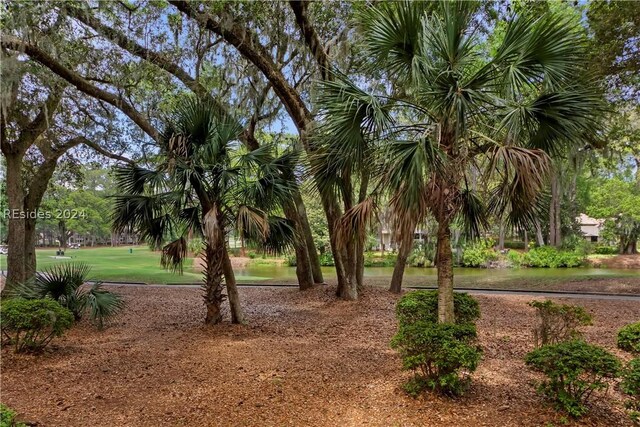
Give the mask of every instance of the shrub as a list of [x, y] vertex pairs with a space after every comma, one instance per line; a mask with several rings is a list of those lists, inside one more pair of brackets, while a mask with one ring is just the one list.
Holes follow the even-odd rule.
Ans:
[[640, 322], [638, 322], [627, 325], [620, 329], [617, 336], [617, 346], [621, 349], [633, 353], [640, 354]]
[[[400, 324], [410, 324], [418, 322], [437, 323], [438, 319], [438, 291], [415, 291], [407, 293], [401, 297], [396, 307], [396, 314]], [[480, 316], [479, 306], [476, 300], [468, 294], [455, 292], [454, 295], [454, 310], [455, 320], [457, 324], [474, 323]]]
[[509, 250], [507, 254], [507, 259], [511, 265], [515, 267], [519, 267], [523, 265], [524, 264], [525, 254], [513, 250]]
[[434, 260], [435, 256], [436, 248], [435, 242], [431, 241], [430, 242], [414, 243], [412, 250], [407, 259], [407, 264], [413, 267], [429, 267], [433, 265]]
[[16, 412], [4, 404], [0, 403], [0, 427], [24, 427], [27, 425], [16, 420], [16, 416], [17, 416]]
[[523, 250], [525, 249], [525, 245], [524, 241], [505, 241], [504, 244], [504, 248], [507, 249], [514, 249]]
[[370, 252], [366, 252], [364, 259], [364, 267], [392, 267], [395, 265], [397, 257], [395, 254], [389, 253], [385, 254], [384, 256], [376, 255]]
[[330, 251], [326, 251], [322, 253], [321, 253], [319, 257], [319, 259], [321, 266], [333, 266], [335, 265], [333, 257], [331, 252]]
[[493, 248], [493, 241], [489, 240], [481, 240], [483, 241], [478, 241], [465, 248], [463, 252], [462, 265], [466, 267], [487, 267], [490, 262], [498, 259], [498, 255]]
[[202, 238], [196, 237], [188, 240], [187, 244], [188, 252], [190, 252], [194, 257], [198, 257], [203, 252], [204, 248], [204, 242]]
[[579, 267], [584, 261], [584, 254], [572, 251], [562, 251], [550, 246], [544, 246], [535, 248], [534, 248], [524, 254], [522, 264], [531, 267], [549, 268], [570, 267]]
[[531, 301], [528, 304], [536, 309], [539, 322], [533, 331], [535, 346], [538, 347], [550, 344], [556, 344], [563, 341], [572, 340], [581, 337], [581, 333], [577, 328], [581, 326], [591, 325], [592, 317], [585, 311], [583, 307], [573, 305], [557, 304], [549, 300], [544, 301]]
[[410, 394], [414, 396], [425, 390], [430, 390], [449, 395], [459, 395], [463, 393], [469, 382], [471, 372], [475, 371], [481, 356], [481, 350], [474, 344], [476, 337], [476, 330], [473, 324], [437, 324], [421, 321], [409, 324], [401, 324], [398, 331], [391, 341], [391, 346], [399, 351], [403, 361], [403, 368], [414, 372], [414, 378], [405, 384], [404, 388]]
[[248, 252], [247, 256], [251, 259], [253, 259], [257, 258], [257, 253], [253, 251], [249, 251], [251, 252]]
[[593, 248], [593, 252], [596, 254], [605, 255], [613, 255], [618, 254], [619, 250], [618, 248], [614, 246], [604, 245], [597, 245]]
[[104, 327], [104, 322], [119, 312], [124, 307], [124, 302], [119, 295], [106, 290], [98, 283], [88, 287], [82, 286], [88, 279], [90, 267], [83, 263], [64, 263], [55, 265], [41, 273], [37, 274], [35, 281], [19, 285], [13, 288], [9, 296], [30, 299], [52, 298], [72, 312], [76, 320], [80, 320], [84, 314], [88, 311], [92, 322], [100, 328]]
[[0, 327], [3, 336], [7, 338], [14, 345], [16, 352], [29, 351], [38, 351], [42, 349], [56, 336], [61, 336], [65, 330], [71, 327], [74, 319], [72, 313], [55, 301], [50, 299], [38, 299], [28, 300], [16, 298], [3, 301], [0, 307]]
[[545, 346], [534, 350], [526, 355], [525, 360], [526, 364], [535, 370], [541, 372], [547, 376], [547, 380], [541, 382], [538, 387], [538, 392], [554, 402], [557, 408], [563, 409], [572, 416], [577, 417], [587, 413], [586, 405], [593, 391], [605, 389], [609, 386], [607, 380], [616, 378], [620, 370], [620, 363], [618, 359], [604, 349], [579, 340], [574, 340]]
[[628, 363], [622, 372], [622, 380], [620, 384], [620, 388], [622, 392], [631, 397], [625, 402], [625, 406], [629, 411], [629, 415], [634, 422], [635, 423], [640, 423], [640, 358], [635, 358]]

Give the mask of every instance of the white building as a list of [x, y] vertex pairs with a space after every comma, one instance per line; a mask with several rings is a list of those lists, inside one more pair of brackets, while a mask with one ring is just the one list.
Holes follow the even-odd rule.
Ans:
[[604, 223], [604, 220], [591, 218], [585, 214], [580, 214], [576, 219], [585, 238], [587, 240], [591, 242], [600, 242], [600, 234], [602, 227]]

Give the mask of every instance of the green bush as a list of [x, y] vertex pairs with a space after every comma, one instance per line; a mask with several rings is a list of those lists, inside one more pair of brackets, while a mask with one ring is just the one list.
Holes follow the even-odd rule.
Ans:
[[414, 372], [414, 378], [405, 384], [404, 388], [410, 394], [414, 396], [425, 390], [430, 390], [449, 395], [461, 395], [468, 385], [471, 373], [476, 369], [481, 356], [481, 350], [474, 344], [476, 339], [476, 330], [473, 324], [436, 324], [428, 322], [420, 321], [409, 324], [401, 324], [398, 331], [391, 341], [391, 346], [399, 351], [403, 361], [403, 368]]
[[28, 300], [16, 298], [3, 301], [0, 307], [0, 327], [3, 337], [7, 338], [15, 347], [16, 352], [42, 350], [54, 337], [63, 335], [64, 331], [72, 326], [74, 319], [72, 313], [55, 301], [50, 299], [40, 299]]
[[625, 403], [625, 407], [629, 410], [629, 415], [634, 422], [635, 423], [640, 423], [640, 358], [635, 358], [626, 365], [622, 372], [622, 380], [620, 384], [620, 388], [622, 392], [631, 397]]
[[530, 267], [548, 268], [571, 267], [577, 267], [583, 264], [584, 260], [584, 254], [572, 251], [562, 251], [550, 246], [544, 246], [531, 249], [531, 250], [523, 254], [522, 265]]
[[366, 252], [364, 259], [364, 267], [392, 267], [396, 264], [397, 255], [390, 253], [388, 253], [383, 256], [374, 254], [370, 252]]
[[436, 248], [435, 242], [432, 241], [428, 242], [419, 242], [415, 243], [410, 254], [407, 259], [407, 264], [413, 267], [429, 267], [433, 266], [435, 256]]
[[536, 309], [537, 315], [539, 322], [533, 331], [535, 344], [536, 347], [572, 340], [581, 337], [581, 333], [577, 327], [590, 325], [592, 320], [591, 316], [587, 313], [583, 307], [573, 305], [557, 304], [549, 300], [545, 301], [531, 301], [528, 304]]
[[464, 248], [462, 260], [462, 265], [466, 267], [487, 267], [490, 262], [498, 259], [498, 253], [493, 248], [493, 240], [482, 240], [473, 243], [470, 245]]
[[621, 349], [636, 354], [640, 354], [640, 321], [635, 323], [629, 324], [620, 329], [617, 336], [617, 346]]
[[482, 353], [476, 343], [476, 331], [474, 323], [480, 316], [478, 302], [467, 294], [458, 293], [454, 294], [455, 324], [438, 324], [437, 306], [438, 291], [414, 291], [404, 295], [397, 304], [396, 313], [399, 323], [399, 328], [391, 343], [392, 348], [397, 349], [401, 354], [404, 369], [414, 370], [414, 378], [403, 387], [409, 394], [416, 395], [425, 390], [430, 390], [449, 395], [459, 395], [463, 393], [469, 381], [469, 376], [476, 368]]
[[333, 257], [331, 252], [329, 251], [325, 251], [324, 253], [320, 254], [319, 259], [321, 266], [333, 266], [335, 265]]
[[540, 382], [537, 391], [552, 401], [558, 409], [563, 409], [572, 416], [577, 417], [584, 415], [587, 411], [587, 403], [593, 391], [607, 389], [609, 380], [617, 377], [621, 366], [619, 360], [604, 349], [579, 340], [574, 340], [551, 345], [547, 345], [534, 350], [526, 355], [525, 360], [526, 364], [535, 370], [541, 372], [547, 376], [547, 380]]
[[[400, 324], [410, 324], [418, 322], [437, 323], [438, 319], [438, 291], [417, 291], [409, 292], [401, 297], [396, 307], [396, 314]], [[456, 324], [474, 323], [480, 316], [479, 306], [476, 300], [468, 294], [455, 292], [454, 295], [454, 310], [455, 320]]]
[[603, 255], [613, 255], [618, 254], [619, 250], [620, 249], [614, 246], [604, 245], [596, 245], [593, 249], [593, 253]]
[[76, 320], [80, 320], [85, 313], [89, 312], [90, 320], [100, 328], [104, 326], [105, 321], [118, 313], [124, 307], [124, 302], [119, 295], [106, 290], [98, 283], [91, 286], [83, 286], [88, 280], [90, 267], [83, 263], [64, 263], [55, 265], [42, 272], [37, 274], [35, 281], [15, 286], [10, 292], [9, 297], [16, 297], [26, 299], [35, 299], [52, 298], [72, 312]]
[[187, 243], [188, 252], [191, 253], [194, 257], [198, 257], [203, 252], [204, 248], [204, 243], [203, 239], [198, 237], [194, 237], [194, 238], [189, 239]]
[[26, 424], [23, 423], [16, 420], [17, 415], [15, 411], [11, 409], [7, 406], [1, 403], [0, 404], [0, 427], [26, 427]]
[[514, 249], [523, 250], [525, 249], [525, 245], [524, 241], [505, 241], [504, 244], [504, 248], [507, 249]]
[[525, 253], [518, 252], [513, 250], [509, 250], [507, 254], [507, 259], [511, 265], [511, 266], [515, 267], [519, 267], [523, 265], [524, 263], [525, 257]]

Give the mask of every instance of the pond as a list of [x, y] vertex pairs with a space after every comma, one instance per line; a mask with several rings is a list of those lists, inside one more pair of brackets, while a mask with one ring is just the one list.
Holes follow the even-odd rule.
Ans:
[[[492, 283], [504, 281], [515, 281], [522, 279], [527, 281], [548, 280], [586, 279], [624, 277], [640, 277], [640, 271], [631, 269], [579, 268], [511, 268], [493, 269], [471, 268], [454, 268], [454, 274], [456, 279], [462, 282], [472, 281], [476, 283]], [[236, 275], [239, 281], [244, 281], [243, 276], [255, 280], [275, 280], [296, 281], [295, 267], [276, 265], [257, 265], [236, 269]], [[415, 283], [421, 277], [430, 285], [434, 283], [437, 277], [437, 270], [433, 268], [424, 268], [408, 267], [405, 271], [405, 277]], [[379, 280], [392, 277], [393, 267], [367, 267], [364, 272], [365, 277]], [[335, 278], [335, 271], [333, 267], [323, 267], [322, 269], [325, 279]]]

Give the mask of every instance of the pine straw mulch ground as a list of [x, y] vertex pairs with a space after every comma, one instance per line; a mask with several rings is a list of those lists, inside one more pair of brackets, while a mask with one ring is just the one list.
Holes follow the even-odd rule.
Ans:
[[[402, 370], [398, 356], [388, 345], [395, 330], [394, 307], [397, 297], [381, 289], [368, 289], [358, 303], [338, 302], [333, 296], [334, 287], [321, 286], [303, 293], [294, 289], [241, 288], [250, 325], [246, 326], [225, 324], [208, 328], [201, 324], [204, 313], [198, 288], [119, 287], [115, 289], [126, 297], [127, 309], [111, 327], [100, 332], [83, 323], [57, 341], [51, 351], [39, 356], [15, 355], [7, 348], [2, 350], [1, 401], [18, 411], [21, 419], [39, 426], [478, 426], [539, 426], [566, 422], [536, 395], [532, 382], [538, 377], [523, 366], [522, 358], [532, 346], [530, 330], [535, 314], [525, 303], [532, 298], [517, 296], [479, 296], [483, 316], [478, 325], [484, 356], [467, 396], [454, 400], [427, 395], [416, 400], [405, 395], [399, 386], [410, 375]], [[594, 325], [587, 328], [586, 338], [626, 358], [630, 357], [615, 349], [615, 332], [623, 325], [640, 318], [640, 307], [637, 302], [580, 300], [567, 300], [584, 306], [594, 315]], [[628, 423], [622, 409], [622, 396], [610, 389], [606, 398], [596, 397], [590, 416], [569, 425], [610, 426]]]

